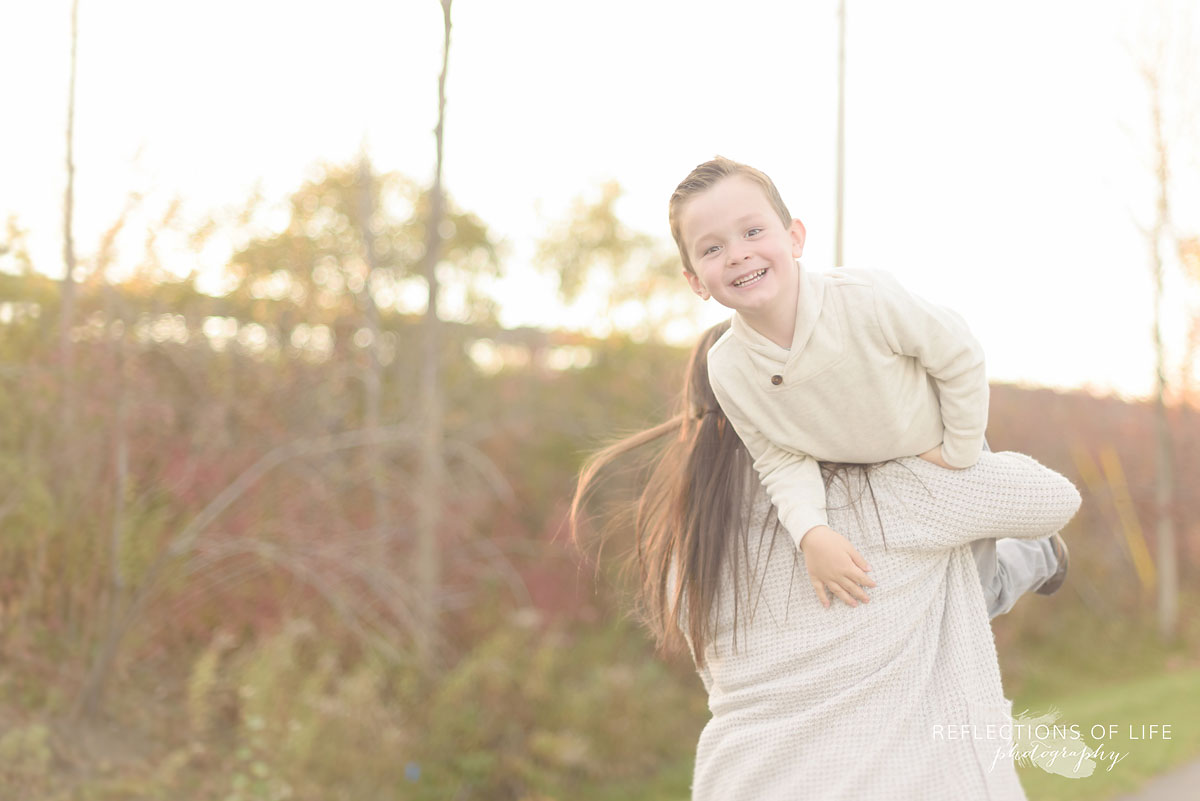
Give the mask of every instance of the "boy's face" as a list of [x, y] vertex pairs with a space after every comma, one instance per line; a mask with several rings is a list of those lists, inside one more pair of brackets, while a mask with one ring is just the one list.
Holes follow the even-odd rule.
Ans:
[[753, 317], [772, 313], [794, 303], [797, 274], [794, 260], [802, 255], [805, 231], [799, 219], [785, 227], [760, 186], [748, 178], [735, 175], [725, 178], [687, 202], [680, 217], [680, 232], [695, 272], [683, 271], [695, 293], [705, 300], [711, 296], [722, 305]]

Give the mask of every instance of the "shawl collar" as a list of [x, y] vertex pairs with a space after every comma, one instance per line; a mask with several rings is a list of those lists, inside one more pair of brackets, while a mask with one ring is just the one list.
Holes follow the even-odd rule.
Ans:
[[798, 280], [799, 285], [794, 334], [790, 349], [783, 348], [750, 326], [738, 312], [733, 315], [731, 321], [731, 329], [734, 336], [746, 347], [776, 361], [786, 363], [798, 356], [807, 344], [816, 326], [822, 308], [825, 285], [822, 274], [813, 274], [806, 270], [801, 262], [797, 260]]

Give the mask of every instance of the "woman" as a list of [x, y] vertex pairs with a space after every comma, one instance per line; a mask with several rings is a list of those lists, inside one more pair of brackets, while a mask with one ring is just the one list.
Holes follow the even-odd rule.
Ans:
[[709, 329], [691, 356], [682, 411], [668, 422], [596, 453], [582, 472], [571, 518], [577, 532], [582, 506], [600, 471], [620, 456], [657, 442], [666, 446], [655, 457], [633, 521], [640, 579], [639, 612], [663, 649], [686, 642], [708, 694], [712, 718], [699, 737], [692, 790], [694, 801], [796, 799], [1024, 799], [1011, 757], [1011, 702], [1004, 698], [994, 644], [970, 542], [976, 538], [1045, 537], [1065, 525], [1079, 507], [1080, 495], [1066, 478], [1017, 453], [985, 453], [973, 468], [950, 471], [915, 457], [873, 466], [824, 465], [830, 526], [843, 533], [873, 567], [869, 603], [825, 609], [804, 587], [803, 555], [792, 547], [753, 471], [747, 453], [718, 407], [707, 380], [706, 353], [728, 324]]

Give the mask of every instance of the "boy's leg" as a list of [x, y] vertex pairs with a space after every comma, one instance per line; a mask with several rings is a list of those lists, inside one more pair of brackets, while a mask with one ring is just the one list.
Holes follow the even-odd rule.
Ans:
[[996, 563], [992, 591], [985, 593], [989, 600], [988, 609], [990, 618], [1009, 611], [1021, 595], [1038, 589], [1058, 570], [1058, 564], [1051, 537], [1032, 540], [1009, 538], [995, 540]]
[[977, 567], [989, 616], [989, 619], [1001, 613], [998, 609], [998, 601], [1003, 589], [997, 570], [997, 552], [995, 539], [980, 539], [971, 542], [971, 548]]

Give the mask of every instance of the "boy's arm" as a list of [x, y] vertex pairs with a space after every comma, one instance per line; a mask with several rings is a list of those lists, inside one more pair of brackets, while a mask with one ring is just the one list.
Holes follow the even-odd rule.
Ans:
[[989, 394], [983, 350], [961, 317], [949, 309], [938, 306], [908, 292], [889, 273], [876, 272], [875, 299], [877, 316], [886, 341], [894, 352], [916, 358], [937, 383], [944, 433], [941, 454], [946, 463], [957, 468], [968, 467], [976, 462], [982, 449], [988, 414]]
[[866, 574], [871, 568], [858, 551], [839, 533], [828, 527], [826, 519], [825, 487], [817, 461], [810, 456], [782, 449], [761, 432], [721, 388], [715, 374], [710, 371], [710, 383], [722, 409], [754, 460], [754, 466], [776, 509], [780, 521], [804, 556], [809, 579], [821, 604], [827, 608], [830, 604], [827, 591], [851, 607], [870, 600], [863, 587], [875, 587], [875, 582]]

